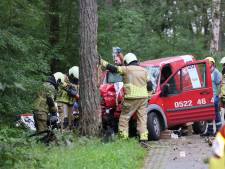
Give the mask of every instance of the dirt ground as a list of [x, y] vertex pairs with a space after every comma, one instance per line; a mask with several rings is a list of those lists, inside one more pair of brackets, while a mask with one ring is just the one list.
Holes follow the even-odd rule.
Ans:
[[151, 147], [149, 152], [147, 157], [146, 157], [143, 169], [207, 169], [208, 167], [207, 160], [211, 155], [212, 154], [211, 149], [205, 138], [203, 138], [198, 135], [190, 135], [192, 136], [187, 136], [176, 138], [165, 139], [161, 139], [160, 141], [151, 142], [149, 143], [153, 146]]

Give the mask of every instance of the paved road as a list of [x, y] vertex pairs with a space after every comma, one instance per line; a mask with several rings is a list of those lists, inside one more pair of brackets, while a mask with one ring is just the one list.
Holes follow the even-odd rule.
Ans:
[[204, 162], [211, 154], [211, 147], [209, 147], [208, 143], [206, 143], [205, 139], [200, 137], [199, 135], [193, 135], [189, 136], [181, 137], [177, 139], [165, 139], [155, 142], [150, 142], [152, 146], [148, 154], [148, 157], [146, 157], [145, 162], [143, 169], [207, 169], [208, 165]]

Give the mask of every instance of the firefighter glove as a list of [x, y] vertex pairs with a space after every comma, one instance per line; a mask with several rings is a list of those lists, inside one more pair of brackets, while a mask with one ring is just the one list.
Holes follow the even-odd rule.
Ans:
[[108, 65], [108, 62], [103, 59], [101, 59], [101, 64], [104, 68], [105, 67]]

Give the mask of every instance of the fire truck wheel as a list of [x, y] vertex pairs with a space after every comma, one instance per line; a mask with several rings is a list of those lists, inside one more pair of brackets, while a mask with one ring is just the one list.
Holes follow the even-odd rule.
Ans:
[[147, 122], [147, 126], [149, 134], [149, 139], [152, 140], [159, 140], [160, 137], [161, 127], [159, 118], [155, 112], [152, 112], [148, 114]]
[[205, 121], [200, 121], [198, 122], [194, 122], [194, 124], [192, 125], [194, 133], [196, 134], [200, 134], [204, 133], [207, 128], [207, 122]]

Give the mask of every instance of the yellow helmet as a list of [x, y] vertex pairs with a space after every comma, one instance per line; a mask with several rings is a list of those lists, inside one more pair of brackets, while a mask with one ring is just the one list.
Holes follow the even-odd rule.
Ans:
[[74, 66], [70, 68], [69, 71], [69, 76], [73, 75], [75, 78], [79, 79], [79, 67], [78, 66]]
[[210, 57], [206, 57], [205, 59], [209, 60], [209, 61], [214, 63], [215, 65], [215, 61], [214, 58]]
[[57, 83], [59, 82], [64, 83], [65, 81], [65, 75], [64, 74], [60, 72], [57, 72], [53, 74], [54, 77]]
[[225, 62], [225, 57], [223, 57], [220, 62], [222, 64], [224, 64]]

